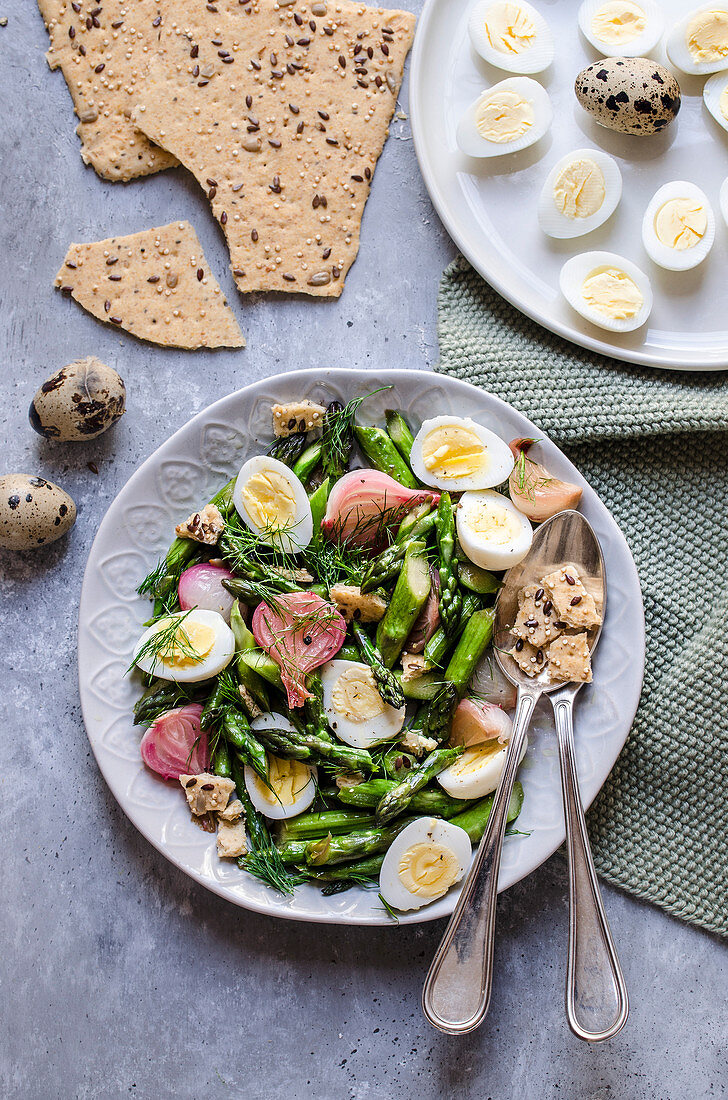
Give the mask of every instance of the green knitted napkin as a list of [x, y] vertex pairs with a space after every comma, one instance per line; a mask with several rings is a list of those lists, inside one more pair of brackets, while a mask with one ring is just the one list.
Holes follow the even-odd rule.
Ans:
[[530, 417], [568, 454], [614, 515], [628, 541], [638, 567], [644, 600], [647, 631], [646, 673], [640, 706], [626, 745], [591, 811], [588, 820], [597, 869], [607, 880], [657, 904], [675, 916], [728, 936], [728, 706], [724, 697], [728, 661], [728, 373], [686, 373], [639, 368], [587, 352], [547, 332], [504, 301], [460, 257], [445, 271], [439, 294], [440, 371], [474, 383], [500, 396]]

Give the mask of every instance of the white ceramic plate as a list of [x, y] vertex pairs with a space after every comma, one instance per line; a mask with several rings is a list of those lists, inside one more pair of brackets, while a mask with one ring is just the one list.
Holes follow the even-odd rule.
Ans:
[[[262, 380], [213, 404], [176, 433], [137, 470], [109, 508], [92, 547], [84, 578], [79, 615], [79, 678], [83, 716], [97, 763], [120, 805], [144, 836], [184, 872], [233, 903], [261, 912], [301, 920], [358, 924], [389, 923], [375, 891], [356, 889], [326, 899], [315, 886], [300, 886], [293, 897], [285, 899], [216, 854], [215, 839], [192, 823], [179, 785], [164, 781], [144, 767], [138, 753], [142, 730], [132, 724], [131, 709], [140, 692], [138, 682], [124, 675], [150, 604], [136, 595], [135, 588], [171, 542], [174, 525], [211, 496], [252, 455], [266, 448], [271, 438], [270, 404], [307, 396], [317, 401], [348, 400], [389, 383], [395, 388], [375, 395], [362, 407], [362, 417], [382, 424], [385, 407], [399, 406], [415, 428], [433, 414], [451, 412], [474, 417], [506, 438], [543, 436], [524, 416], [496, 398], [463, 382], [421, 371], [307, 370]], [[585, 803], [591, 802], [605, 780], [628, 734], [638, 703], [644, 667], [644, 620], [639, 581], [627, 544], [607, 510], [572, 465], [551, 442], [543, 440], [544, 463], [558, 476], [584, 485], [583, 511], [601, 540], [606, 562], [609, 588], [607, 616], [595, 665], [595, 683], [581, 691], [577, 708], [577, 755]], [[518, 827], [529, 835], [509, 837], [505, 842], [499, 887], [506, 888], [540, 865], [564, 839], [558, 765], [552, 721], [545, 708], [539, 714], [520, 775], [526, 794]], [[450, 914], [456, 895], [452, 894], [417, 913], [403, 915], [400, 923], [413, 923]]]
[[[535, 4], [553, 29], [557, 50], [553, 66], [535, 78], [544, 84], [552, 100], [555, 118], [549, 135], [524, 152], [478, 161], [459, 152], [455, 139], [456, 126], [466, 107], [487, 87], [509, 75], [485, 63], [472, 49], [466, 27], [474, 0], [427, 0], [418, 28], [412, 57], [410, 105], [414, 142], [423, 177], [438, 214], [458, 247], [485, 279], [520, 310], [550, 330], [586, 348], [629, 361], [667, 368], [714, 370], [728, 367], [728, 312], [725, 307], [726, 272], [728, 268], [728, 229], [719, 212], [719, 189], [728, 172], [728, 134], [714, 121], [701, 100], [704, 79], [677, 74], [682, 93], [682, 111], [664, 133], [651, 137], [629, 137], [596, 125], [578, 104], [572, 88], [577, 73], [599, 56], [581, 36], [577, 24], [578, 0], [541, 0]], [[573, 240], [554, 241], [540, 231], [536, 214], [538, 196], [549, 169], [569, 150], [587, 146], [603, 149], [617, 160], [624, 180], [622, 200], [613, 217], [597, 231]], [[627, 256], [649, 275], [656, 300], [650, 319], [640, 331], [623, 335], [607, 333], [579, 317], [561, 297], [558, 287], [559, 270], [568, 257], [587, 250], [607, 250]], [[683, 273], [665, 272], [650, 261], [641, 243], [641, 220], [651, 197], [664, 182], [684, 179], [694, 182], [706, 192], [716, 215], [716, 240], [709, 258], [695, 270]], [[667, 29], [687, 10], [681, 0], [662, 0]], [[672, 70], [660, 47], [654, 57]]]

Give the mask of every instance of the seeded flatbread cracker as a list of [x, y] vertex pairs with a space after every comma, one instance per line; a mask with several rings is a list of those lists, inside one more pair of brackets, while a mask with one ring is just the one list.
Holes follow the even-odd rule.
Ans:
[[46, 56], [51, 69], [61, 68], [80, 120], [77, 130], [82, 142], [81, 157], [101, 176], [111, 181], [127, 180], [157, 172], [178, 163], [174, 157], [154, 144], [132, 124], [130, 116], [135, 85], [141, 72], [145, 71], [152, 51], [158, 49], [163, 5], [152, 0], [106, 0], [97, 4], [84, 0], [37, 0], [52, 43]]
[[204, 4], [196, 0], [174, 0], [175, 20], [168, 17], [162, 29], [162, 52], [151, 58], [146, 76], [139, 81], [133, 120], [151, 139], [175, 155], [195, 175], [227, 237], [235, 281], [242, 292], [278, 290], [338, 298], [358, 249], [360, 224], [374, 168], [385, 142], [416, 20], [411, 13], [378, 9], [351, 2], [258, 0], [245, 7], [232, 0]]
[[242, 347], [246, 342], [217, 282], [206, 263], [200, 243], [189, 222], [177, 222], [130, 235], [84, 244], [72, 244], [54, 284], [69, 294], [82, 306], [100, 320], [126, 330], [138, 337], [160, 345], [187, 348]]

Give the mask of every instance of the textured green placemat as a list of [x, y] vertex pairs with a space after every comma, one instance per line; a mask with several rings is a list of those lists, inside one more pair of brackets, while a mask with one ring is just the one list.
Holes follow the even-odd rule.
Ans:
[[624, 750], [590, 812], [589, 825], [597, 869], [607, 880], [659, 905], [673, 915], [728, 936], [728, 704], [723, 694], [728, 675], [728, 373], [690, 374], [636, 367], [591, 354], [543, 330], [500, 298], [461, 257], [444, 272], [439, 298], [440, 371], [464, 379], [500, 396], [530, 417], [567, 453], [608, 506], [626, 536], [638, 568], [644, 599], [647, 629], [646, 675], [639, 710]]

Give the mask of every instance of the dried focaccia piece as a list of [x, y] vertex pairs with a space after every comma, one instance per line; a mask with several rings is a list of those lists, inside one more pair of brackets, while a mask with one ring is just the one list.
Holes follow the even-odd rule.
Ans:
[[56, 287], [66, 292], [98, 319], [159, 345], [192, 349], [202, 347], [243, 347], [245, 341], [224, 296], [203, 255], [202, 247], [192, 226], [185, 221], [96, 242], [71, 245], [55, 281]]
[[588, 683], [592, 681], [591, 659], [586, 632], [575, 635], [563, 635], [552, 643], [548, 650], [549, 666], [549, 673], [552, 680], [566, 683], [575, 682]]
[[182, 786], [192, 813], [196, 816], [201, 816], [212, 811], [224, 810], [236, 785], [231, 779], [204, 772], [197, 775], [180, 775], [179, 781]]
[[359, 586], [336, 584], [330, 588], [330, 596], [336, 604], [338, 610], [347, 622], [355, 621], [366, 622], [379, 622], [383, 617], [387, 608], [386, 602], [379, 596], [375, 594], [362, 594]]
[[533, 645], [529, 642], [520, 639], [508, 652], [527, 675], [536, 677], [547, 666], [548, 662], [547, 652], [544, 648]]
[[558, 621], [574, 628], [588, 628], [599, 625], [602, 620], [601, 614], [592, 595], [586, 589], [582, 581], [578, 567], [572, 563], [566, 563], [542, 579], [542, 583], [553, 603], [558, 615]]
[[215, 504], [209, 503], [201, 511], [191, 514], [184, 523], [175, 526], [175, 533], [179, 538], [190, 539], [208, 545], [216, 545], [225, 523], [223, 516]]
[[286, 437], [295, 433], [307, 432], [321, 426], [325, 411], [325, 407], [305, 399], [272, 406], [273, 426], [275, 437]]
[[532, 584], [523, 589], [519, 596], [519, 608], [516, 620], [512, 629], [514, 633], [537, 648], [546, 645], [561, 633], [561, 629], [554, 624], [558, 619], [553, 602], [546, 592], [543, 584]]

